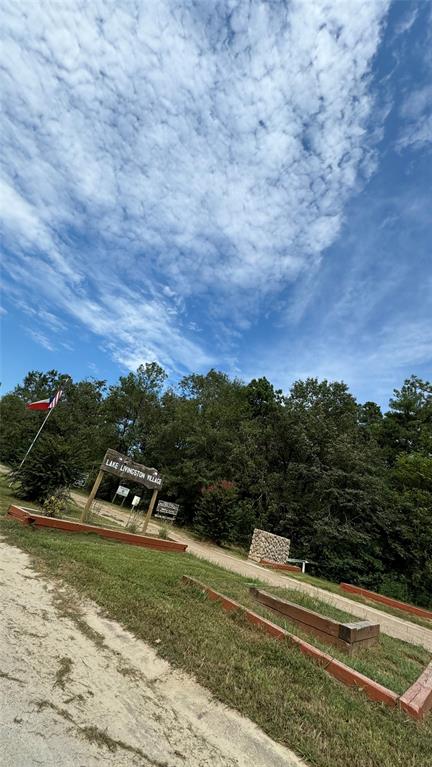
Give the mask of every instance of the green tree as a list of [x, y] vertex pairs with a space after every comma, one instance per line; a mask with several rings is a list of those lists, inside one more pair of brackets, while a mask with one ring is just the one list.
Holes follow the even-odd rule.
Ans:
[[389, 478], [393, 491], [393, 515], [392, 524], [388, 531], [386, 551], [386, 592], [397, 597], [415, 601], [428, 607], [432, 605], [432, 457], [417, 453], [399, 454]]
[[194, 526], [198, 533], [205, 537], [210, 538], [218, 544], [236, 541], [238, 521], [238, 510], [236, 506], [237, 491], [233, 483], [222, 480], [202, 489], [201, 497], [197, 505]]
[[385, 415], [378, 433], [378, 439], [388, 463], [393, 466], [400, 453], [422, 452], [427, 455], [432, 453], [432, 384], [415, 376], [411, 376], [404, 383], [400, 390], [394, 389], [394, 397], [390, 399], [390, 409]]
[[21, 468], [14, 469], [12, 477], [17, 484], [16, 494], [20, 498], [38, 502], [42, 502], [57, 491], [68, 488], [82, 476], [82, 467], [75, 452], [64, 438], [47, 434], [43, 434]]
[[152, 435], [157, 426], [160, 415], [160, 399], [167, 374], [156, 362], [140, 365], [135, 373], [131, 372], [126, 376], [121, 376], [118, 384], [111, 386], [104, 407], [104, 412], [107, 419], [114, 427], [113, 436], [115, 443], [110, 446], [135, 458], [144, 457], [147, 462]]

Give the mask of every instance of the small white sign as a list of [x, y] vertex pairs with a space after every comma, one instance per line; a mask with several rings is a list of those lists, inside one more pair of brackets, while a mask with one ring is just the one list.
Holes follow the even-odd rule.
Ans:
[[141, 497], [139, 496], [134, 496], [132, 500], [132, 506], [137, 506], [139, 503], [141, 499]]
[[116, 494], [117, 494], [126, 498], [130, 491], [130, 490], [124, 486], [119, 485], [117, 489]]

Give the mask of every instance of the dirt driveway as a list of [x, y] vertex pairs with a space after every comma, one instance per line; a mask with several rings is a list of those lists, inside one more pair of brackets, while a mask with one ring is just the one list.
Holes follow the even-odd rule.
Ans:
[[95, 767], [101, 765], [123, 767], [299, 767], [304, 764], [290, 751], [275, 743], [251, 722], [213, 700], [207, 692], [189, 677], [174, 670], [147, 645], [122, 629], [118, 624], [103, 618], [94, 604], [80, 601], [75, 593], [39, 575], [33, 568], [28, 555], [0, 540], [0, 597], [2, 608], [0, 635], [0, 761], [3, 767]]

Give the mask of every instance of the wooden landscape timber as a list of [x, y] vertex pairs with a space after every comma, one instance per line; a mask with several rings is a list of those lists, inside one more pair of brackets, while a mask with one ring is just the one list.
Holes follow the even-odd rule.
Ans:
[[360, 650], [375, 645], [379, 642], [380, 624], [373, 624], [368, 621], [361, 621], [350, 623], [343, 623], [323, 616], [302, 606], [274, 596], [265, 591], [250, 586], [250, 592], [257, 601], [277, 614], [282, 615], [305, 631], [314, 635], [324, 642], [332, 645], [350, 655], [354, 654]]
[[404, 711], [415, 718], [422, 718], [432, 707], [432, 661], [414, 683], [399, 699], [399, 704]]
[[377, 602], [426, 619], [432, 620], [432, 611], [425, 608], [421, 608], [381, 594], [347, 583], [341, 582], [340, 585], [340, 589], [363, 597], [369, 600]]
[[194, 587], [207, 595], [210, 600], [219, 602], [226, 612], [236, 611], [243, 615], [247, 621], [263, 630], [274, 638], [281, 640], [285, 639], [297, 646], [300, 651], [336, 679], [347, 686], [361, 689], [370, 700], [392, 707], [400, 706], [406, 714], [415, 719], [422, 719], [432, 707], [432, 661], [426, 668], [412, 686], [404, 693], [400, 695], [352, 668], [265, 618], [194, 578], [184, 575], [182, 581], [185, 585]]
[[291, 572], [302, 573], [301, 568], [297, 566], [284, 563], [279, 563], [271, 561], [272, 560], [261, 559], [260, 564], [271, 569], [274, 569]]
[[56, 529], [71, 533], [94, 533], [103, 538], [110, 539], [127, 544], [144, 547], [166, 552], [183, 552], [187, 550], [187, 545], [162, 539], [110, 529], [75, 521], [45, 516], [36, 513], [30, 509], [25, 509], [15, 505], [10, 505], [6, 515], [16, 519], [22, 524], [37, 527], [44, 527]]

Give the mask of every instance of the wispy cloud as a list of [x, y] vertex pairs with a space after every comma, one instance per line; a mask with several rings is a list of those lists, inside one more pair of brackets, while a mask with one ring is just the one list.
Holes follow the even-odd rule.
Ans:
[[411, 29], [416, 21], [418, 17], [419, 11], [418, 7], [412, 7], [410, 4], [410, 7], [407, 7], [406, 12], [396, 26], [394, 32], [395, 36], [403, 35]]
[[[404, 125], [397, 143], [398, 150], [400, 150], [410, 147], [417, 149], [422, 148], [429, 144], [432, 146], [432, 84], [428, 83], [427, 84], [410, 92], [403, 101], [400, 112], [404, 121]], [[430, 68], [430, 75], [432, 78], [432, 65]]]
[[359, 328], [357, 334], [333, 333], [317, 335], [312, 338], [289, 344], [281, 344], [270, 354], [258, 354], [254, 365], [244, 371], [247, 378], [258, 375], [266, 375], [276, 385], [287, 391], [293, 381], [310, 377], [331, 380], [343, 380], [362, 402], [369, 397], [386, 406], [391, 390], [413, 372], [425, 370], [425, 377], [430, 380], [430, 365], [432, 342], [432, 327], [429, 320], [387, 322], [377, 330]]
[[387, 0], [276, 3], [220, 2], [202, 4], [174, 1], [121, 4], [99, 0], [78, 6], [74, 0], [22, 4], [3, 2], [3, 139], [5, 155], [2, 208], [8, 274], [21, 291], [29, 274], [52, 314], [68, 313], [102, 337], [115, 359], [127, 366], [154, 357], [174, 368], [210, 364], [218, 353], [207, 353], [193, 323], [196, 300], [204, 300], [221, 333], [225, 319], [247, 326], [258, 304], [291, 280], [314, 269], [322, 253], [339, 234], [346, 200], [371, 173], [373, 148], [367, 134], [373, 104], [369, 76], [388, 6]]
[[47, 350], [51, 352], [55, 350], [55, 347], [50, 339], [41, 331], [26, 327], [25, 329], [27, 333], [35, 342], [43, 347]]

